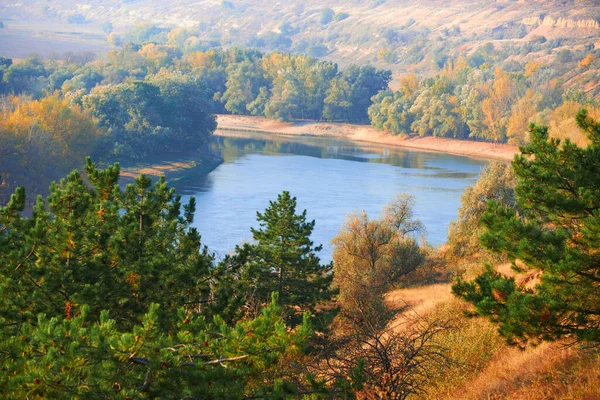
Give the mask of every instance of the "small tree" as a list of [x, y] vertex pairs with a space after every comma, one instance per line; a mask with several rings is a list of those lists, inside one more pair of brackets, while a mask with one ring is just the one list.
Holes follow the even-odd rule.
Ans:
[[[298, 315], [298, 312], [314, 310], [314, 306], [322, 299], [328, 298], [331, 279], [331, 264], [322, 265], [316, 253], [321, 250], [322, 246], [314, 246], [310, 238], [315, 225], [315, 221], [306, 222], [306, 210], [296, 215], [296, 198], [291, 196], [289, 192], [285, 191], [275, 201], [271, 201], [264, 213], [257, 212], [258, 229], [251, 229], [255, 243], [238, 246], [234, 255], [226, 259], [223, 264], [226, 269], [237, 270], [238, 289], [227, 294], [227, 302], [236, 301], [239, 307], [248, 307], [253, 313], [270, 300], [271, 292], [276, 292], [282, 306], [287, 307], [288, 315]], [[223, 288], [232, 287], [224, 282]]]
[[320, 23], [324, 25], [326, 25], [330, 23], [334, 19], [335, 13], [332, 9], [328, 8], [324, 8], [321, 12], [320, 17]]
[[481, 239], [484, 246], [494, 252], [506, 254], [513, 262], [513, 268], [518, 271], [524, 271], [516, 266], [517, 259], [528, 267], [540, 271], [540, 282], [532, 289], [516, 284], [515, 280], [502, 275], [490, 267], [473, 282], [458, 281], [453, 287], [454, 292], [475, 305], [478, 312], [500, 323], [500, 332], [510, 340], [525, 338], [555, 340], [563, 338], [596, 343], [600, 341], [600, 125], [589, 117], [583, 109], [577, 116], [578, 125], [587, 133], [590, 143], [586, 148], [581, 148], [567, 140], [562, 145], [558, 139], [549, 139], [547, 127], [531, 125], [532, 142], [521, 148], [522, 154], [516, 157], [513, 166], [518, 182], [515, 191], [519, 213], [513, 207], [504, 207], [492, 200], [481, 220], [488, 229]]
[[397, 323], [386, 325], [387, 321], [382, 314], [369, 317], [370, 322], [356, 326], [351, 332], [330, 338], [324, 347], [323, 361], [316, 367], [319, 375], [331, 381], [350, 383], [357, 399], [381, 399], [402, 400], [414, 395], [421, 396], [426, 395], [428, 386], [442, 368], [452, 361], [448, 356], [447, 349], [437, 342], [437, 337], [452, 328], [446, 322], [433, 320], [429, 321], [412, 314], [402, 316]]
[[423, 232], [423, 227], [419, 221], [413, 218], [412, 211], [414, 200], [411, 196], [400, 195], [396, 201], [387, 205], [380, 220], [369, 220], [367, 214], [363, 212], [349, 217], [338, 236], [333, 239], [334, 249], [333, 257], [334, 263], [334, 285], [340, 288], [338, 300], [343, 315], [351, 319], [368, 319], [372, 316], [388, 313], [383, 303], [383, 295], [390, 285], [401, 277], [415, 270], [424, 262], [425, 256], [412, 234]]
[[106, 22], [102, 24], [102, 29], [104, 33], [108, 35], [108, 34], [112, 33], [113, 29], [113, 24], [109, 21]]

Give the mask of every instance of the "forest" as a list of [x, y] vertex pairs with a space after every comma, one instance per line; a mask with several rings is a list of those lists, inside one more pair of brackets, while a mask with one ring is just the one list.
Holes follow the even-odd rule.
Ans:
[[[186, 127], [157, 114], [172, 107], [178, 96], [191, 96], [193, 107], [203, 114], [226, 113], [261, 116], [283, 121], [314, 120], [366, 123], [394, 135], [438, 136], [522, 145], [528, 142], [528, 125], [531, 121], [549, 126], [552, 135], [563, 139], [567, 137], [582, 145], [586, 139], [579, 132], [572, 117], [580, 108], [587, 108], [595, 116], [599, 105], [587, 88], [589, 80], [598, 67], [596, 49], [559, 50], [549, 62], [534, 60], [510, 65], [500, 64], [501, 52], [490, 44], [480, 47], [474, 54], [441, 60], [438, 71], [429, 75], [405, 74], [392, 83], [391, 71], [377, 69], [371, 65], [341, 67], [331, 61], [321, 61], [304, 55], [231, 48], [224, 50], [202, 43], [194, 47], [188, 42], [193, 32], [176, 28], [169, 31], [152, 24], [138, 24], [125, 36], [131, 40], [100, 58], [88, 53], [67, 53], [56, 59], [43, 60], [34, 56], [14, 63], [9, 57], [0, 59], [0, 92], [10, 97], [3, 101], [2, 111], [7, 117], [22, 105], [55, 97], [77, 106], [95, 120], [100, 132], [111, 138], [102, 142], [119, 143], [112, 149], [97, 143], [97, 150], [107, 156], [142, 157], [151, 153], [144, 145], [160, 151], [175, 151], [181, 142], [168, 150], [163, 143], [181, 134], [180, 140], [193, 139], [182, 132]], [[120, 102], [127, 102], [132, 109], [122, 109], [118, 122], [105, 116]], [[184, 124], [199, 124], [209, 130], [214, 128], [201, 117], [181, 115]], [[145, 145], [131, 142], [135, 130], [149, 140]], [[2, 126], [3, 135], [15, 137], [15, 126]], [[204, 139], [198, 138], [194, 145], [201, 146]], [[131, 105], [138, 98], [141, 104]]]

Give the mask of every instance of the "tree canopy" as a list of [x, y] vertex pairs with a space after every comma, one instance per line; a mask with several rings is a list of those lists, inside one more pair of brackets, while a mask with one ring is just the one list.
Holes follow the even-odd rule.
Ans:
[[217, 128], [213, 111], [212, 100], [198, 79], [174, 74], [158, 75], [147, 81], [135, 81], [112, 86], [97, 87], [81, 101], [99, 120], [99, 125], [107, 129], [110, 135], [110, 142], [106, 143], [109, 148], [106, 153], [131, 158], [142, 158], [148, 155], [194, 151], [205, 147], [211, 134]]

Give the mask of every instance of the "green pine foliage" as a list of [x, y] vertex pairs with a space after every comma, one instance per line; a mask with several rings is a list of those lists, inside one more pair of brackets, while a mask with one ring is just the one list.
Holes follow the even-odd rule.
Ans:
[[588, 116], [584, 109], [577, 116], [578, 125], [588, 134], [589, 146], [582, 148], [567, 140], [563, 143], [556, 139], [549, 139], [546, 127], [532, 125], [530, 129], [531, 143], [521, 148], [522, 154], [516, 157], [513, 166], [518, 183], [514, 191], [519, 212], [491, 200], [481, 220], [488, 230], [481, 238], [482, 244], [491, 251], [506, 254], [513, 262], [514, 269], [520, 272], [530, 269], [539, 273], [539, 283], [532, 288], [517, 284], [514, 279], [502, 275], [490, 267], [473, 282], [459, 281], [453, 287], [454, 292], [475, 305], [479, 313], [499, 322], [501, 333], [510, 340], [529, 339], [555, 340], [565, 338], [570, 340], [596, 343], [600, 342], [600, 286], [600, 125]]
[[274, 292], [278, 294], [279, 301], [290, 321], [298, 323], [303, 312], [314, 312], [318, 303], [330, 297], [331, 272], [332, 264], [322, 265], [316, 253], [322, 246], [315, 246], [310, 239], [316, 221], [306, 221], [306, 211], [296, 214], [297, 200], [285, 190], [275, 201], [271, 201], [264, 213], [257, 212], [259, 227], [251, 229], [254, 243], [247, 243], [242, 246], [237, 246], [234, 254], [223, 261], [222, 268], [236, 271], [235, 275], [228, 276], [220, 284], [220, 296], [223, 302], [228, 304], [228, 310], [232, 313], [255, 312], [270, 301], [270, 293]]
[[[25, 202], [25, 192], [21, 187], [12, 196], [7, 206], [0, 209], [0, 398], [150, 398], [165, 397], [240, 398], [267, 393], [277, 393], [281, 396], [296, 389], [278, 375], [281, 361], [300, 352], [311, 332], [306, 315], [293, 331], [286, 327], [276, 293], [254, 318], [227, 322], [209, 307], [213, 278], [224, 271], [214, 266], [212, 257], [201, 244], [199, 232], [189, 226], [195, 210], [194, 200], [182, 205], [179, 197], [161, 179], [154, 184], [143, 175], [123, 190], [118, 186], [119, 164], [100, 170], [88, 159], [85, 168], [85, 177], [76, 171], [51, 188], [47, 199], [38, 198], [31, 217], [21, 217]], [[311, 231], [310, 223], [303, 232]]]

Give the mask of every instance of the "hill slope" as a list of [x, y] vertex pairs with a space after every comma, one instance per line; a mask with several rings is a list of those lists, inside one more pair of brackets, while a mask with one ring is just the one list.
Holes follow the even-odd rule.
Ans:
[[[497, 61], [503, 62], [543, 57], [557, 49], [596, 45], [599, 29], [600, 7], [596, 1], [503, 0], [492, 1], [472, 0], [349, 0], [313, 0], [290, 2], [274, 0], [200, 0], [146, 1], [89, 0], [85, 2], [64, 0], [57, 2], [36, 1], [6, 2], [0, 5], [0, 12], [8, 29], [54, 33], [66, 31], [102, 33], [100, 26], [109, 20], [119, 33], [138, 22], [149, 22], [166, 27], [182, 27], [195, 30], [200, 39], [223, 45], [247, 46], [301, 52], [346, 64], [352, 62], [371, 62], [399, 73], [415, 70], [426, 72], [440, 68], [447, 58], [473, 54], [481, 46], [491, 44], [496, 49], [504, 49], [509, 56]], [[75, 24], [73, 16], [83, 16]], [[71, 35], [75, 41], [78, 35]], [[36, 26], [35, 21], [43, 23]]]

